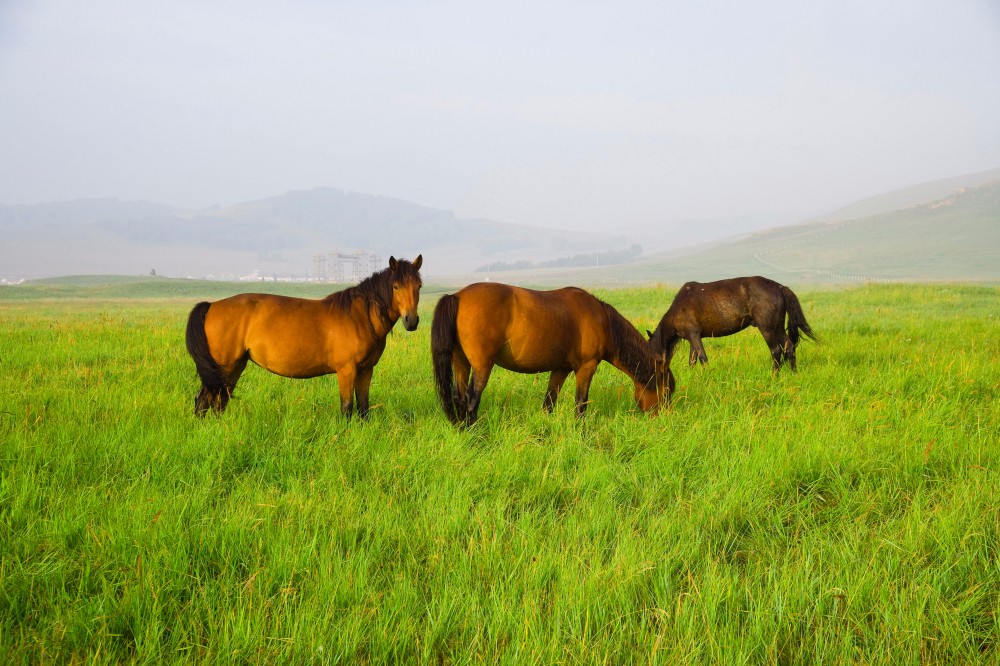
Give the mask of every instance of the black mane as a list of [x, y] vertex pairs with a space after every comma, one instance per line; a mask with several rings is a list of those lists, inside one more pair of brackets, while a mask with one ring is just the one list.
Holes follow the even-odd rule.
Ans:
[[647, 341], [639, 331], [612, 306], [602, 301], [610, 322], [611, 340], [614, 352], [623, 366], [634, 373], [634, 378], [649, 389], [656, 390], [654, 355]]
[[373, 273], [356, 285], [327, 296], [324, 301], [339, 307], [345, 312], [349, 312], [355, 298], [362, 297], [367, 305], [375, 304], [382, 318], [386, 321], [390, 320], [389, 311], [392, 301], [392, 288], [394, 282], [404, 282], [413, 278], [422, 286], [422, 281], [418, 271], [409, 260], [401, 259], [396, 262], [395, 270], [389, 267]]

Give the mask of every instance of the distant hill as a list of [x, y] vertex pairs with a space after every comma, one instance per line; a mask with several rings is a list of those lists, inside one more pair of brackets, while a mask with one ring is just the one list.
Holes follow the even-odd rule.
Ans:
[[146, 274], [154, 270], [161, 275], [234, 278], [257, 270], [261, 275], [306, 276], [313, 270], [315, 256], [336, 250], [348, 253], [360, 250], [379, 255], [386, 263], [390, 255], [412, 258], [423, 253], [426, 274], [468, 272], [486, 261], [554, 258], [565, 254], [625, 246], [624, 237], [596, 234], [577, 234], [484, 220], [462, 220], [447, 211], [421, 206], [393, 198], [322, 188], [205, 210], [189, 211], [156, 203], [109, 200], [89, 200], [22, 206], [0, 206], [0, 231], [7, 241], [0, 250], [0, 277], [17, 276], [32, 278], [77, 274]]
[[1000, 180], [1000, 168], [950, 178], [937, 180], [905, 188], [880, 195], [867, 198], [808, 221], [822, 221], [856, 219], [889, 212], [935, 201], [946, 197], [964, 188], [981, 186]]
[[[424, 254], [424, 274], [450, 286], [484, 278], [532, 284], [617, 284], [703, 280], [760, 273], [788, 283], [817, 283], [865, 280], [961, 280], [1000, 281], [1000, 173], [1000, 169], [908, 188], [865, 200], [804, 223], [750, 233], [745, 230], [752, 220], [736, 220], [726, 229], [743, 235], [650, 255], [650, 248], [668, 247], [671, 235], [650, 226], [639, 236], [583, 234], [488, 221], [456, 218], [452, 213], [395, 199], [326, 188], [296, 192], [231, 206], [192, 211], [150, 202], [94, 200], [0, 207], [0, 278], [36, 278], [71, 275], [147, 275], [208, 277], [234, 279], [255, 271], [262, 276], [308, 276], [314, 270], [314, 257], [333, 251], [365, 250], [387, 261], [389, 255], [412, 258]], [[640, 243], [646, 253], [638, 261], [622, 265], [518, 271], [472, 274], [475, 266], [520, 262], [537, 266], [544, 261], [628, 247], [632, 243]]]
[[[658, 282], [678, 284], [691, 280], [706, 281], [729, 277], [760, 274], [791, 284], [838, 283], [860, 281], [977, 281], [1000, 282], [1000, 179], [977, 187], [963, 187], [930, 202], [852, 219], [839, 217], [775, 228], [725, 242], [720, 242], [687, 251], [649, 255], [634, 264], [577, 270], [555, 270], [542, 273], [513, 275], [506, 279], [539, 284], [618, 284]], [[905, 201], [914, 191], [888, 195], [881, 201]], [[841, 215], [867, 208], [871, 202], [842, 209]]]

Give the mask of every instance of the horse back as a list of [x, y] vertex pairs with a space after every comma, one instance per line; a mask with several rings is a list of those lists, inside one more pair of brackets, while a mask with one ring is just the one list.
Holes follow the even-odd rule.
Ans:
[[771, 325], [775, 319], [783, 317], [785, 309], [782, 284], [761, 276], [752, 276], [727, 279], [705, 283], [688, 282], [681, 287], [665, 317], [677, 331], [699, 331], [702, 336], [723, 336], [738, 332], [750, 325]]
[[459, 300], [457, 326], [460, 344], [471, 362], [495, 363], [507, 369], [520, 372], [538, 372], [559, 369], [576, 369], [583, 357], [593, 354], [592, 348], [604, 344], [600, 331], [606, 328], [606, 317], [598, 300], [583, 290], [571, 287], [550, 291], [539, 291], [495, 283], [476, 283], [456, 293]]

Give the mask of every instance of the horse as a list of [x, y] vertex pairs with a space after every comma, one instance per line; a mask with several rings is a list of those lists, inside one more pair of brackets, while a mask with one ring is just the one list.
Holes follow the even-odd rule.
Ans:
[[[799, 342], [800, 332], [813, 340], [817, 339], [806, 319], [796, 295], [787, 287], [767, 278], [757, 276], [735, 278], [706, 283], [688, 282], [683, 285], [653, 333], [647, 332], [650, 342], [657, 354], [658, 366], [669, 365], [677, 344], [683, 338], [689, 342], [690, 350], [689, 364], [693, 366], [697, 361], [705, 365], [708, 360], [701, 337], [721, 337], [736, 333], [752, 325], [758, 328], [770, 350], [774, 373], [778, 372], [783, 361], [787, 360], [792, 370], [796, 370], [796, 348]], [[787, 314], [787, 333], [784, 327]]]
[[354, 411], [354, 395], [360, 417], [367, 418], [369, 410], [369, 390], [374, 368], [383, 354], [387, 336], [401, 317], [407, 331], [415, 331], [419, 322], [418, 310], [421, 276], [422, 254], [412, 262], [390, 256], [388, 268], [376, 272], [356, 285], [317, 300], [256, 293], [244, 293], [213, 302], [200, 302], [190, 312], [186, 332], [186, 344], [203, 385], [195, 398], [195, 414], [203, 417], [210, 408], [217, 413], [223, 412], [248, 361], [281, 376], [302, 379], [337, 373], [341, 412], [350, 419]]
[[451, 423], [472, 425], [476, 422], [481, 398], [494, 365], [519, 373], [551, 372], [543, 402], [543, 411], [552, 412], [559, 392], [570, 372], [576, 373], [576, 414], [581, 417], [585, 414], [591, 381], [601, 361], [606, 361], [633, 379], [635, 387], [635, 398], [642, 411], [655, 413], [661, 403], [668, 403], [674, 384], [672, 374], [667, 381], [657, 373], [652, 349], [646, 339], [617, 310], [582, 289], [571, 287], [550, 291], [538, 291], [497, 283], [474, 283], [453, 294], [442, 296], [436, 305], [432, 321], [431, 342], [435, 384], [444, 410]]

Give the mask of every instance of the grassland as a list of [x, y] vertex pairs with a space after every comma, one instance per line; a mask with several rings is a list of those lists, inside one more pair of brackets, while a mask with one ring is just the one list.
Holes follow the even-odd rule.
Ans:
[[[574, 419], [569, 389], [551, 417], [539, 410], [545, 379], [496, 371], [484, 397], [480, 423], [470, 431], [451, 428], [434, 399], [429, 358], [430, 295], [419, 331], [392, 335], [371, 389], [376, 408], [369, 422], [346, 422], [337, 414], [335, 377], [293, 382], [249, 368], [226, 415], [197, 421], [191, 414], [197, 379], [181, 338], [187, 313], [199, 293], [174, 294], [164, 285], [112, 295], [99, 286], [55, 292], [0, 290], [0, 653], [7, 663], [720, 663], [997, 663], [1000, 659], [1000, 395], [1000, 290], [988, 287], [887, 285], [799, 292], [807, 316], [824, 342], [801, 344], [798, 372], [772, 377], [767, 352], [755, 331], [708, 342], [709, 368], [675, 367], [679, 387], [672, 410], [652, 419], [635, 411], [628, 380], [606, 365], [597, 373], [586, 420]], [[601, 292], [641, 328], [652, 328], [672, 296], [668, 288]]]

